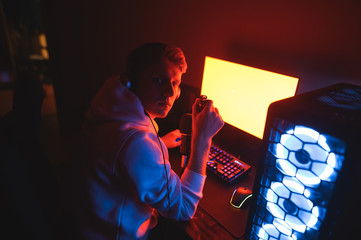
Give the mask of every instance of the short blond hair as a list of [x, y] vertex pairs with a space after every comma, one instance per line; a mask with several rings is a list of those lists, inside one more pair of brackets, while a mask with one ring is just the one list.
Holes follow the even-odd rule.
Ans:
[[170, 61], [178, 67], [182, 73], [185, 73], [187, 69], [187, 65], [185, 57], [183, 52], [180, 48], [166, 44], [157, 42], [153, 42], [144, 44], [130, 52], [127, 58], [126, 65], [126, 74], [127, 78], [131, 81], [133, 86], [135, 85], [140, 75], [144, 70], [147, 67], [153, 64], [161, 62], [165, 59]]

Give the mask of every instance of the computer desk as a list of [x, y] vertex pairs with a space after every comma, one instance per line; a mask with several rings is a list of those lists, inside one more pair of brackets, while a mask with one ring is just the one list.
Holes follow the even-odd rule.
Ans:
[[[249, 172], [233, 183], [229, 184], [224, 182], [212, 173], [207, 171], [207, 177], [203, 192], [203, 197], [200, 202], [194, 217], [191, 221], [182, 223], [177, 223], [178, 226], [184, 229], [189, 236], [193, 239], [220, 239], [224, 240], [231, 239], [242, 239], [245, 232], [249, 208], [249, 204], [246, 204], [244, 208], [238, 209], [231, 206], [230, 201], [233, 191], [239, 187], [247, 187], [252, 189], [259, 158], [259, 149], [250, 152], [240, 158], [244, 162], [251, 165]], [[172, 169], [179, 175], [183, 174], [180, 166], [181, 156], [179, 153], [179, 149], [172, 149], [169, 153]]]

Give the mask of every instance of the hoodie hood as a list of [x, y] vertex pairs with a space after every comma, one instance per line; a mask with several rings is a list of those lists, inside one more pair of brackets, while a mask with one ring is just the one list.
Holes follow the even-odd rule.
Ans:
[[114, 76], [106, 80], [106, 81], [100, 90], [96, 95], [91, 102], [90, 107], [86, 115], [86, 120], [95, 123], [102, 123], [112, 121], [132, 122], [137, 124], [144, 125], [149, 125], [149, 119], [146, 115], [143, 107], [141, 102], [137, 96], [121, 83], [120, 76]]

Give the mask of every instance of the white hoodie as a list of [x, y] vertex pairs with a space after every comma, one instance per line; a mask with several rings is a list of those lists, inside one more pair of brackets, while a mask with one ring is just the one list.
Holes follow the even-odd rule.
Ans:
[[[84, 133], [86, 141], [85, 155], [79, 176], [83, 176], [80, 187], [77, 192], [79, 195], [77, 209], [81, 231], [85, 239], [146, 239], [150, 228], [155, 224], [151, 213], [156, 209], [163, 216], [177, 220], [189, 220], [194, 214], [202, 193], [205, 177], [187, 169], [184, 172], [181, 179], [172, 171], [168, 158], [168, 151], [161, 139], [159, 140], [151, 121], [145, 114], [144, 109], [138, 97], [119, 82], [119, 75], [107, 80], [104, 85], [92, 101], [90, 108], [86, 116], [86, 122], [84, 128]], [[168, 178], [168, 193], [165, 169], [163, 161], [165, 161]], [[170, 206], [168, 202], [168, 194], [169, 192]]]

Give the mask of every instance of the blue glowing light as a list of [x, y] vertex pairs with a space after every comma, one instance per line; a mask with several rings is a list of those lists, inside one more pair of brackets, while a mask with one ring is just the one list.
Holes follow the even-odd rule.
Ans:
[[278, 230], [282, 233], [288, 236], [290, 236], [292, 233], [292, 229], [289, 224], [286, 221], [276, 218], [273, 221], [273, 223]]
[[293, 203], [300, 209], [306, 210], [307, 211], [311, 211], [313, 205], [312, 201], [308, 200], [304, 195], [296, 194], [297, 193], [292, 193], [290, 198]]
[[288, 158], [288, 154], [289, 152], [287, 148], [281, 144], [277, 144], [276, 146], [276, 150], [277, 156], [275, 156], [282, 159], [286, 159]]
[[319, 145], [328, 152], [330, 152], [330, 148], [327, 143], [327, 139], [324, 135], [320, 135], [318, 141], [318, 145]]
[[296, 174], [297, 169], [295, 165], [290, 162], [289, 160], [281, 159], [277, 159], [276, 162], [276, 167], [284, 174], [290, 176], [295, 176]]
[[279, 232], [273, 224], [265, 224], [263, 227], [264, 230], [271, 236], [275, 238], [278, 238], [280, 234]]
[[285, 213], [277, 204], [270, 202], [268, 202], [266, 206], [267, 210], [269, 210], [269, 212], [271, 212], [273, 216], [281, 219], [284, 219], [285, 215]]
[[321, 181], [315, 174], [308, 170], [299, 169], [296, 174], [296, 178], [300, 180], [305, 186], [308, 186], [313, 187], [318, 185]]
[[301, 149], [302, 147], [302, 141], [293, 135], [288, 134], [284, 134], [281, 136], [280, 143], [288, 149], [291, 150], [295, 151]]
[[292, 229], [298, 232], [303, 233], [306, 231], [306, 227], [308, 227], [302, 222], [301, 222], [299, 218], [292, 215], [287, 215], [285, 219], [286, 222], [290, 225]]
[[305, 144], [303, 149], [307, 152], [312, 160], [324, 162], [327, 160], [328, 152], [322, 148], [318, 145], [314, 144]]
[[288, 176], [284, 177], [282, 182], [287, 188], [293, 192], [299, 193], [301, 194], [303, 193], [305, 188], [304, 185], [295, 178], [293, 177], [286, 177]]
[[267, 193], [266, 194], [266, 198], [268, 202], [276, 203], [278, 199], [277, 193], [276, 195], [275, 192], [270, 189], [266, 189]]
[[295, 126], [294, 135], [299, 138], [302, 142], [311, 143], [315, 143], [317, 142], [319, 137], [319, 133], [316, 131], [310, 128], [303, 126]]
[[333, 174], [334, 170], [335, 169], [331, 166], [327, 164], [323, 163], [319, 163], [315, 162], [312, 167], [312, 171], [322, 180], [326, 180]]
[[[316, 239], [323, 220], [326, 214], [330, 194], [321, 189], [334, 189], [327, 187], [327, 184], [331, 184], [336, 181], [340, 169], [344, 160], [345, 144], [340, 140], [334, 137], [320, 133], [314, 129], [305, 126], [295, 125], [285, 121], [276, 120], [274, 126], [278, 127], [271, 130], [274, 134], [271, 134], [270, 138], [269, 157], [274, 157], [273, 162], [277, 171], [284, 176], [271, 177], [276, 175], [265, 174], [270, 168], [265, 168], [265, 173], [260, 182], [268, 184], [261, 187], [261, 194], [257, 198], [262, 198], [266, 201], [265, 205], [257, 206], [266, 210], [272, 217], [255, 216], [252, 229], [255, 239], [276, 239], [280, 240], [287, 239], [294, 240], [305, 234], [312, 228], [314, 232], [307, 234], [307, 239]], [[315, 201], [316, 197], [322, 201]]]
[[286, 198], [289, 198], [290, 194], [289, 188], [288, 190], [282, 183], [277, 182], [273, 182], [271, 185], [271, 188], [278, 196]]

